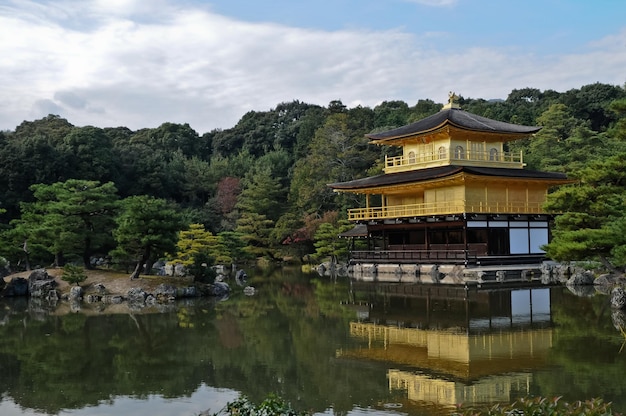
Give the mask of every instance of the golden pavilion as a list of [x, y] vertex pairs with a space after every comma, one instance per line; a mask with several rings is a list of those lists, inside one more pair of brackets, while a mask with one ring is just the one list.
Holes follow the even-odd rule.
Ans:
[[383, 174], [351, 181], [329, 184], [336, 192], [346, 192], [365, 195], [365, 207], [348, 210], [348, 217], [356, 226], [344, 236], [367, 238], [369, 249], [351, 252], [351, 262], [365, 267], [369, 265], [396, 264], [404, 274], [408, 265], [438, 264], [470, 266], [541, 263], [545, 258], [542, 246], [549, 242], [552, 214], [542, 208], [550, 188], [570, 182], [564, 174], [525, 169], [522, 152], [507, 151], [507, 143], [532, 136], [542, 127], [518, 125], [494, 120], [464, 111], [456, 102], [457, 96], [450, 92], [449, 101], [438, 113], [408, 125], [380, 133], [366, 135], [374, 145], [398, 146], [403, 150], [401, 156], [385, 157]]

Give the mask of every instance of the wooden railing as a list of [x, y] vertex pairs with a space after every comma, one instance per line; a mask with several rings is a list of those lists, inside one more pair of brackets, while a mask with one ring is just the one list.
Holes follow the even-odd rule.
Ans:
[[372, 251], [352, 251], [350, 254], [351, 260], [369, 261], [376, 262], [421, 262], [425, 261], [432, 262], [436, 262], [445, 261], [451, 263], [456, 263], [475, 262], [477, 257], [477, 252], [468, 250], [374, 250]]
[[426, 153], [419, 153], [409, 156], [385, 157], [385, 173], [388, 173], [412, 170], [416, 168], [444, 165], [452, 163], [460, 165], [489, 166], [498, 167], [520, 168], [524, 167], [522, 152], [505, 152], [494, 154], [482, 151], [468, 151], [461, 153], [450, 152], [446, 151], [445, 153], [434, 152]]
[[432, 203], [429, 203], [362, 208], [352, 209], [348, 210], [348, 218], [352, 221], [404, 218], [437, 215], [449, 215], [467, 213], [489, 213], [512, 214], [541, 214], [545, 213], [541, 203], [523, 202], [494, 202], [490, 203], [484, 202], [471, 203], [463, 200], [455, 200]]

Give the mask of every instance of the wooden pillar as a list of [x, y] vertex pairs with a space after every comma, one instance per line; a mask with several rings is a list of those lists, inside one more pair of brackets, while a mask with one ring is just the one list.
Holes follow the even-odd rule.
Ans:
[[387, 210], [386, 209], [388, 204], [387, 203], [387, 195], [383, 194], [381, 196], [381, 201], [382, 209], [381, 209], [383, 216], [383, 218], [385, 218], [387, 214]]
[[507, 184], [506, 188], [505, 199], [505, 206], [512, 210], [512, 211], [514, 210], [511, 204], [509, 196], [509, 189], [510, 184]]
[[465, 266], [467, 266], [469, 259], [469, 248], [467, 234], [467, 219], [464, 215], [463, 222], [463, 227], [462, 231], [463, 237], [463, 242], [465, 249]]
[[488, 187], [486, 181], [484, 184], [484, 202], [485, 206], [483, 208], [483, 213], [487, 213], [489, 205], [488, 198]]

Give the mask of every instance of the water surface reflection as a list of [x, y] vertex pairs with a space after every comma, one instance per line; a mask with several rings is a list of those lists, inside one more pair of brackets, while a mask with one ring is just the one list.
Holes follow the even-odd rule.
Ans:
[[402, 403], [405, 409], [429, 403], [437, 404], [443, 413], [460, 403], [471, 405], [510, 401], [517, 397], [529, 395], [535, 370], [548, 367], [554, 331], [551, 316], [550, 287], [509, 290], [467, 290], [463, 288], [387, 285], [373, 286], [354, 284], [355, 303], [368, 305], [369, 313], [360, 312], [361, 319], [350, 323], [350, 335], [367, 341], [367, 347], [340, 352], [340, 356], [384, 362], [390, 365], [387, 374], [390, 389], [404, 392]]
[[575, 399], [599, 396], [615, 402], [618, 410], [626, 410], [625, 358], [619, 351], [624, 339], [613, 326], [605, 297], [578, 297], [561, 288], [480, 291], [421, 285], [380, 285], [325, 279], [284, 270], [269, 274], [248, 275], [257, 290], [255, 297], [236, 292], [224, 302], [202, 300], [177, 304], [173, 307], [119, 314], [89, 309], [64, 314], [22, 301], [0, 303], [0, 415], [66, 414], [85, 415], [125, 414], [195, 415], [210, 408], [214, 412], [241, 393], [257, 403], [274, 391], [300, 409], [323, 414], [442, 414], [458, 403], [509, 401], [528, 394], [561, 395]]

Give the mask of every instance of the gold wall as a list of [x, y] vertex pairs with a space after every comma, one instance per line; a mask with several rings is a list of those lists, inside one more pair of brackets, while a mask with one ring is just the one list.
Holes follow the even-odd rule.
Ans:
[[461, 403], [468, 404], [508, 402], [512, 401], [512, 392], [530, 394], [529, 387], [532, 380], [532, 373], [516, 373], [494, 376], [479, 380], [469, 385], [451, 380], [432, 378], [421, 374], [398, 370], [390, 369], [388, 373], [389, 386], [390, 390], [405, 390], [409, 400], [419, 402], [435, 403], [441, 406], [454, 406]]

